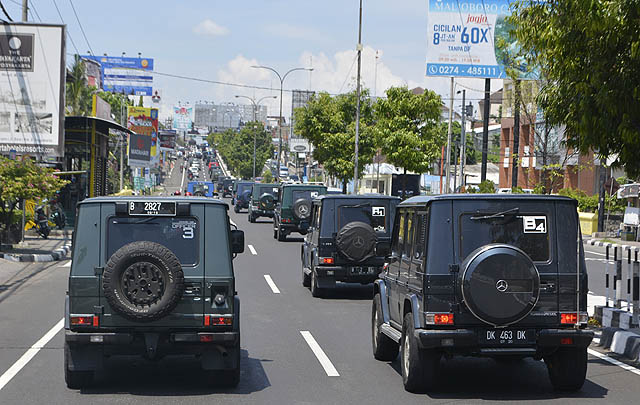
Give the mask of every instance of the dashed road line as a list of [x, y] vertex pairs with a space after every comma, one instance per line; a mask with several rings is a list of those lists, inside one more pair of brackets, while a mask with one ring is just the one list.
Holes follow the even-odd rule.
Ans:
[[270, 275], [266, 274], [265, 273], [264, 277], [267, 283], [271, 289], [274, 294], [280, 294], [280, 291], [272, 279]]
[[253, 255], [257, 255], [257, 253], [254, 247], [252, 246], [254, 245], [248, 244], [248, 247], [251, 252]]
[[299, 331], [308, 345], [326, 372], [327, 376], [332, 377], [339, 377], [340, 375], [328, 357], [322, 349], [309, 331]]
[[64, 318], [57, 323], [15, 362], [0, 378], [0, 390], [2, 390], [20, 371], [24, 366], [30, 362], [33, 358], [64, 326]]
[[587, 349], [588, 353], [598, 358], [617, 366], [625, 370], [633, 373], [640, 376], [640, 370], [632, 366], [626, 364], [608, 356], [597, 351], [592, 349]]

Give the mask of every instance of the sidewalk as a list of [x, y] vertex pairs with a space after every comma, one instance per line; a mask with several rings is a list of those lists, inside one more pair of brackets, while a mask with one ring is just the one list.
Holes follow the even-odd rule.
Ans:
[[11, 261], [18, 262], [46, 262], [62, 260], [71, 252], [72, 243], [70, 230], [66, 231], [52, 231], [48, 239], [44, 239], [39, 236], [32, 235], [28, 232], [25, 236], [25, 240], [21, 243], [12, 245], [12, 248], [3, 248], [0, 252], [0, 258]]

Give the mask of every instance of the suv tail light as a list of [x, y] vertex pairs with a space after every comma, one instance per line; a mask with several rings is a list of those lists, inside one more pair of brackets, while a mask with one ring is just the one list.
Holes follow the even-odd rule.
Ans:
[[206, 315], [205, 314], [204, 321], [204, 326], [226, 325], [232, 325], [233, 320], [231, 316]]
[[99, 317], [94, 315], [80, 315], [76, 316], [70, 316], [70, 321], [71, 325], [76, 326], [91, 326], [95, 327], [99, 326]]
[[587, 323], [588, 319], [588, 314], [585, 312], [575, 313], [577, 312], [569, 312], [567, 313], [562, 313], [560, 318], [561, 324], [574, 324], [579, 323], [577, 324]]
[[334, 264], [334, 258], [330, 257], [326, 257], [328, 258], [319, 258], [319, 262], [322, 264]]
[[435, 325], [454, 325], [454, 313], [426, 313], [425, 316], [425, 323]]

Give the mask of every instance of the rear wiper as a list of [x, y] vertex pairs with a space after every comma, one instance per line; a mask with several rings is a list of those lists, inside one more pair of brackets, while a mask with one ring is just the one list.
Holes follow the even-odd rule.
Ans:
[[516, 207], [505, 211], [487, 215], [481, 216], [472, 217], [469, 219], [474, 220], [482, 220], [496, 218], [502, 218], [506, 215], [510, 214], [514, 214], [518, 212], [519, 208]]

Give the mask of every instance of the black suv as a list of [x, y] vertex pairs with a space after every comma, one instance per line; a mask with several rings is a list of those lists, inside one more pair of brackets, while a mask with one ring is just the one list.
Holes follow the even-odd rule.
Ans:
[[254, 183], [250, 181], [239, 181], [235, 183], [233, 193], [231, 204], [234, 206], [234, 212], [239, 213], [243, 209], [248, 209], [251, 197], [251, 193], [252, 187]]
[[306, 235], [309, 225], [309, 219], [311, 212], [312, 199], [325, 194], [327, 190], [326, 186], [297, 184], [281, 184], [278, 194], [278, 203], [274, 212], [273, 233], [273, 237], [279, 241], [285, 241], [287, 235], [293, 232], [298, 232], [303, 235]]
[[301, 249], [302, 271], [302, 285], [310, 288], [313, 297], [321, 297], [326, 288], [333, 288], [336, 281], [367, 284], [376, 280], [390, 251], [391, 233], [396, 207], [400, 201], [399, 198], [380, 195], [324, 195], [313, 200], [310, 228]]
[[266, 217], [273, 218], [276, 204], [278, 200], [279, 184], [255, 183], [252, 188], [251, 199], [248, 210], [248, 221], [251, 223], [255, 223], [257, 218], [262, 217]]
[[372, 310], [372, 337], [374, 358], [391, 362], [401, 350], [400, 368], [405, 389], [412, 392], [434, 388], [441, 356], [481, 356], [510, 360], [528, 357], [546, 361], [552, 386], [560, 390], [579, 390], [584, 382], [587, 365], [587, 350], [594, 333], [585, 329], [587, 320], [587, 277], [575, 200], [563, 197], [534, 195], [462, 195], [411, 198], [398, 205], [392, 238], [392, 252], [383, 272], [374, 285], [374, 298]]
[[226, 197], [232, 197], [233, 195], [233, 188], [236, 180], [231, 178], [225, 178], [222, 182], [222, 188], [220, 192], [223, 198]]
[[244, 251], [244, 235], [242, 231], [231, 229], [227, 205], [217, 200], [201, 197], [183, 198], [102, 197], [83, 200], [79, 205], [74, 234], [72, 261], [65, 307], [64, 374], [68, 388], [80, 388], [91, 383], [94, 371], [102, 368], [104, 357], [123, 355], [141, 355], [151, 360], [157, 360], [168, 355], [191, 355], [201, 360], [202, 369], [211, 371], [211, 383], [233, 386], [238, 384], [240, 373], [240, 302], [236, 292], [232, 257]]

